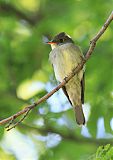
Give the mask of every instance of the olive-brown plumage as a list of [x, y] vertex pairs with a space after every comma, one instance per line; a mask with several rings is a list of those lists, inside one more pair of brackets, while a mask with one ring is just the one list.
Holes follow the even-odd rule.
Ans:
[[[51, 44], [52, 50], [50, 53], [49, 58], [53, 66], [56, 78], [58, 81], [62, 82], [62, 81], [81, 61], [83, 57], [83, 55], [79, 47], [75, 45], [73, 41], [70, 36], [69, 37], [66, 33], [62, 32], [55, 36], [53, 40], [48, 42], [48, 44]], [[82, 108], [82, 104], [84, 103], [84, 69], [83, 69], [77, 74], [62, 88], [69, 101], [73, 107], [75, 112], [76, 121], [79, 125], [84, 124], [85, 124], [85, 120]]]

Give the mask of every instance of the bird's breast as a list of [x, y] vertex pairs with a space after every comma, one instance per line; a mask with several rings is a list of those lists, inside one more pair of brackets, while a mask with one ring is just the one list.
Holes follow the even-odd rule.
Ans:
[[57, 80], [61, 82], [64, 78], [65, 77], [71, 72], [73, 68], [77, 66], [80, 60], [78, 59], [80, 59], [80, 55], [75, 52], [73, 54], [73, 48], [72, 50], [66, 47], [62, 48], [64, 47], [59, 47], [51, 51], [50, 56], [50, 60], [53, 65], [55, 74]]

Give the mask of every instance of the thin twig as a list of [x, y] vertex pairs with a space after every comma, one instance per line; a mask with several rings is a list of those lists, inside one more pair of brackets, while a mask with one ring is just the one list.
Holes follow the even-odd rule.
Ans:
[[10, 122], [9, 121], [8, 125], [5, 126], [5, 128], [9, 128], [12, 123], [13, 123], [15, 118], [14, 117], [13, 115], [12, 118]]
[[[22, 118], [11, 127], [9, 126], [13, 123], [9, 123], [8, 127], [6, 128], [8, 128], [7, 131], [9, 131], [13, 128], [14, 128], [24, 120], [28, 114], [31, 109], [28, 109], [27, 111]], [[10, 128], [9, 129], [9, 127], [10, 127]]]
[[21, 115], [36, 107], [39, 104], [43, 102], [53, 95], [56, 92], [61, 88], [76, 74], [81, 70], [86, 62], [90, 57], [96, 45], [96, 43], [98, 40], [103, 34], [107, 28], [110, 24], [113, 19], [113, 11], [108, 18], [105, 23], [96, 35], [90, 42], [90, 45], [85, 57], [85, 59], [79, 64], [78, 65], [76, 68], [74, 68], [72, 72], [65, 78], [64, 79], [61, 83], [50, 92], [41, 98], [36, 102], [33, 104], [28, 106], [24, 109], [18, 112], [12, 116], [9, 117], [0, 121], [0, 125], [4, 124], [8, 122], [14, 118], [15, 119]]

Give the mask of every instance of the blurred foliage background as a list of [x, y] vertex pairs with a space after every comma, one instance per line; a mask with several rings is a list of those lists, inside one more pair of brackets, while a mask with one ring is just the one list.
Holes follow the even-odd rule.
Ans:
[[[45, 35], [51, 38], [58, 33], [64, 31], [69, 34], [82, 49], [85, 54], [89, 46], [89, 43], [91, 39], [98, 31], [112, 11], [113, 4], [113, 0], [97, 0], [93, 1], [89, 0], [52, 0], [0, 0], [0, 119], [10, 116], [23, 108], [27, 105], [32, 103], [37, 100], [57, 85], [50, 62], [48, 60], [50, 50], [50, 46], [46, 45], [42, 42], [42, 37]], [[81, 160], [96, 159], [104, 153], [108, 150], [109, 146], [106, 147], [102, 153], [102, 148], [97, 150], [98, 146], [106, 144], [113, 144], [113, 95], [113, 22], [111, 24], [103, 36], [99, 40], [94, 52], [87, 64], [86, 69], [86, 74], [85, 99], [84, 110], [87, 121], [87, 125], [82, 127], [78, 126], [75, 121], [73, 111], [70, 105], [61, 90], [56, 93], [46, 102], [41, 104], [29, 114], [22, 124], [9, 132], [5, 131], [4, 126], [0, 126], [0, 160], [51, 160]], [[105, 160], [110, 159], [109, 155], [113, 155], [113, 148], [110, 148], [109, 154], [107, 154]], [[96, 154], [96, 149], [98, 153]]]

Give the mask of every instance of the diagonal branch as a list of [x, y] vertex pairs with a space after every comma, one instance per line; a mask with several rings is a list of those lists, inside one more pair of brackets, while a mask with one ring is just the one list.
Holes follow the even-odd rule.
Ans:
[[[41, 98], [33, 104], [28, 106], [22, 110], [11, 116], [7, 118], [0, 121], [0, 125], [4, 124], [10, 121], [15, 119], [21, 115], [22, 115], [27, 112], [29, 111], [27, 110], [31, 110], [41, 103], [45, 101], [50, 97], [61, 88], [76, 74], [81, 70], [86, 62], [90, 57], [96, 45], [96, 43], [98, 40], [102, 35], [110, 24], [112, 22], [113, 18], [113, 11], [107, 19], [105, 23], [99, 31], [95, 36], [90, 42], [90, 45], [88, 50], [85, 56], [85, 60], [84, 58], [81, 63], [75, 68], [72, 71], [67, 77], [65, 77], [63, 81], [61, 82], [63, 83], [61, 83], [50, 92]], [[20, 121], [19, 122], [20, 124]]]

